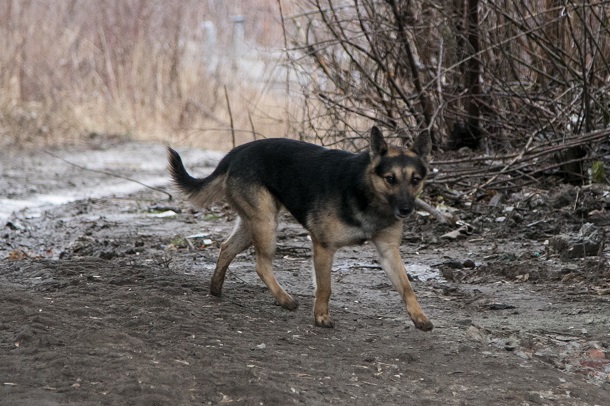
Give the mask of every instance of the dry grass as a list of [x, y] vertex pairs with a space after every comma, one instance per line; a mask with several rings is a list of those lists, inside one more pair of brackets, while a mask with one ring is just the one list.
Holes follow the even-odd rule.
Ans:
[[[278, 58], [260, 50], [281, 46], [281, 28], [276, 0], [208, 1], [187, 0], [178, 2], [134, 0], [70, 0], [62, 1], [4, 1], [0, 7], [0, 131], [2, 144], [39, 145], [77, 142], [92, 133], [116, 134], [138, 139], [158, 140], [227, 150], [232, 144], [225, 90], [230, 101], [237, 143], [253, 138], [252, 128], [262, 136], [284, 136], [287, 128], [284, 90], [276, 81]], [[233, 58], [233, 24], [231, 17], [236, 15], [245, 15], [246, 46], [238, 50], [238, 58]], [[211, 21], [216, 27], [216, 53], [202, 26], [203, 21]]]

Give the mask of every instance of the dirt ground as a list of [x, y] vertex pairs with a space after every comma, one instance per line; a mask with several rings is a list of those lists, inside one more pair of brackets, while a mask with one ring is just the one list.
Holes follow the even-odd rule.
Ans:
[[[274, 263], [278, 280], [301, 304], [292, 312], [275, 305], [271, 296], [253, 271], [253, 251], [238, 256], [230, 269], [221, 299], [207, 293], [219, 244], [230, 233], [234, 216], [225, 206], [195, 212], [185, 202], [150, 189], [124, 187], [132, 182], [76, 167], [41, 151], [0, 151], [0, 204], [18, 209], [0, 219], [0, 401], [1, 405], [286, 405], [295, 404], [318, 405], [610, 405], [610, 248], [600, 246], [595, 254], [582, 259], [569, 254], [582, 224], [591, 223], [602, 235], [610, 233], [610, 187], [602, 185], [587, 188], [543, 187], [501, 197], [487, 196], [471, 205], [453, 202], [445, 204], [475, 229], [447, 238], [443, 236], [457, 228], [440, 224], [430, 216], [415, 213], [406, 224], [402, 252], [421, 305], [436, 326], [429, 334], [416, 330], [405, 313], [401, 301], [380, 268], [370, 244], [342, 250], [334, 262], [331, 308], [335, 329], [324, 329], [313, 326], [313, 288], [309, 239], [304, 231], [286, 215], [279, 232], [278, 251]], [[99, 171], [119, 171], [125, 176], [167, 189], [163, 146], [112, 141], [54, 152], [60, 157]], [[203, 176], [218, 156], [190, 150], [183, 158], [188, 169]], [[424, 198], [439, 207], [441, 189], [432, 187]], [[71, 199], [55, 201], [50, 197], [62, 195]], [[564, 245], [553, 242], [564, 234]]]

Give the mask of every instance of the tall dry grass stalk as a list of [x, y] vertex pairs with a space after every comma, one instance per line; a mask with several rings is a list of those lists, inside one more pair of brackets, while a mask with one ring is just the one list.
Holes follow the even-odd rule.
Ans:
[[[7, 0], [0, 5], [0, 133], [3, 143], [41, 144], [76, 141], [94, 133], [119, 134], [141, 139], [159, 140], [226, 149], [231, 145], [229, 118], [224, 93], [225, 85], [231, 98], [234, 127], [238, 143], [253, 138], [252, 129], [262, 135], [285, 135], [284, 94], [277, 82], [278, 57], [263, 50], [280, 45], [281, 31], [276, 0], [207, 1], [187, 0], [176, 2], [137, 0], [75, 0], [57, 1], [35, 0]], [[245, 44], [234, 47], [234, 23], [231, 18], [237, 15], [244, 15]]]

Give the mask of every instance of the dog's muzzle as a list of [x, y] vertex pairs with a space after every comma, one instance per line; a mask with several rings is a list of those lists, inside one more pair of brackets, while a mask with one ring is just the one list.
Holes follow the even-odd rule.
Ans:
[[408, 205], [404, 204], [399, 206], [394, 209], [394, 213], [397, 218], [402, 219], [406, 218], [411, 213], [413, 209], [411, 205]]

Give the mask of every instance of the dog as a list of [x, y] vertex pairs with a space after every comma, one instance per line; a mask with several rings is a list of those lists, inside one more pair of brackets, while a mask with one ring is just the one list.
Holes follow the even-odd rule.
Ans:
[[411, 149], [388, 145], [379, 128], [373, 127], [370, 133], [370, 146], [368, 151], [359, 154], [326, 148], [306, 142], [279, 138], [261, 139], [238, 146], [229, 152], [208, 177], [197, 179], [188, 174], [178, 153], [168, 146], [169, 171], [175, 185], [194, 205], [204, 208], [224, 198], [238, 214], [237, 224], [228, 239], [222, 243], [210, 287], [211, 295], [220, 296], [227, 269], [236, 255], [253, 245], [256, 256], [256, 272], [269, 289], [279, 305], [292, 311], [299, 305], [279, 284], [272, 271], [272, 261], [276, 248], [276, 234], [279, 210], [283, 207], [310, 233], [313, 247], [313, 262], [315, 273], [314, 321], [318, 327], [333, 327], [328, 305], [331, 293], [331, 269], [335, 252], [342, 247], [372, 241], [378, 252], [381, 266], [403, 299], [408, 314], [416, 327], [424, 331], [432, 331], [433, 325], [422, 310], [411, 287], [399, 252], [404, 220], [414, 209], [416, 197], [422, 189], [427, 172], [427, 158], [431, 150], [430, 137], [425, 133], [417, 137]]

